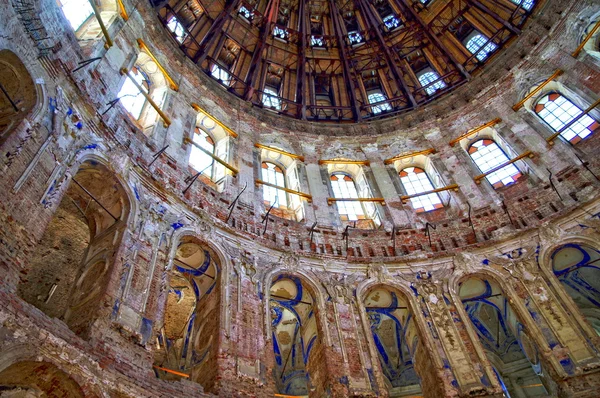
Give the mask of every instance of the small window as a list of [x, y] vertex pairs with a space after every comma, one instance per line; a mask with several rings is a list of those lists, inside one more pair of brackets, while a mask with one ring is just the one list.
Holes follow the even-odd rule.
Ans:
[[444, 81], [440, 79], [439, 75], [435, 72], [429, 70], [419, 75], [418, 79], [422, 87], [424, 87], [427, 94], [432, 95], [437, 91], [446, 87], [446, 85]]
[[[338, 199], [351, 198], [358, 198], [358, 192], [354, 180], [349, 176], [343, 173], [333, 173], [330, 179], [334, 197]], [[339, 213], [343, 221], [355, 221], [365, 219], [365, 214], [361, 202], [357, 201], [336, 201]]]
[[[416, 167], [409, 167], [399, 171], [400, 179], [403, 186], [406, 191], [407, 195], [413, 195], [433, 190], [434, 188], [432, 183], [424, 169]], [[424, 212], [438, 209], [443, 207], [440, 197], [437, 193], [432, 193], [420, 196], [410, 199], [413, 207], [418, 212]]]
[[214, 159], [205, 152], [198, 148], [200, 147], [214, 155], [215, 153], [215, 144], [213, 139], [204, 131], [198, 128], [196, 128], [193, 138], [193, 144], [190, 155], [189, 164], [198, 172], [210, 179], [213, 177], [213, 166], [215, 163]]
[[392, 108], [390, 104], [386, 102], [381, 102], [387, 100], [386, 96], [380, 92], [373, 92], [368, 95], [368, 100], [369, 104], [378, 104], [370, 107], [373, 114], [378, 114], [382, 112], [386, 112], [392, 110]]
[[395, 15], [391, 14], [383, 18], [383, 22], [385, 25], [387, 29], [391, 30], [396, 28], [400, 25], [400, 21]]
[[147, 101], [146, 98], [138, 88], [135, 83], [137, 83], [142, 89], [144, 93], [148, 94], [151, 82], [146, 73], [136, 66], [132, 68], [131, 72], [126, 79], [117, 96], [120, 100], [121, 103], [125, 108], [136, 120], [140, 119], [143, 108]]
[[273, 31], [273, 35], [276, 39], [277, 38], [287, 41], [288, 39], [288, 33], [287, 29], [284, 28], [279, 26], [275, 26]]
[[519, 5], [520, 3], [521, 8], [527, 11], [529, 11], [533, 8], [534, 2], [534, 0], [511, 0], [513, 3]]
[[247, 6], [241, 5], [238, 11], [238, 15], [242, 16], [244, 18], [248, 21], [252, 21], [254, 16], [253, 12], [246, 7]]
[[[270, 162], [262, 162], [262, 180], [274, 185], [285, 188], [286, 187], [285, 180], [284, 170], [280, 167]], [[285, 191], [269, 186], [263, 185], [263, 198], [266, 205], [271, 206], [275, 204], [275, 207], [284, 208], [288, 208], [287, 199], [287, 195]]]
[[216, 79], [226, 86], [230, 86], [231, 82], [231, 78], [229, 73], [227, 71], [215, 64], [214, 64], [211, 69], [211, 76]]
[[348, 38], [351, 45], [358, 44], [362, 42], [363, 42], [364, 38], [360, 32], [356, 31], [352, 31], [348, 33]]
[[[471, 157], [483, 174], [510, 160], [501, 148], [493, 140], [483, 139], [475, 142], [469, 147], [468, 152]], [[522, 174], [514, 164], [510, 164], [490, 174], [485, 178], [496, 188], [511, 184], [517, 181]]]
[[594, 119], [585, 113], [568, 99], [559, 93], [551, 93], [542, 97], [537, 103], [535, 107], [536, 114], [556, 132], [559, 131], [575, 119], [578, 119], [567, 128], [560, 133], [562, 137], [574, 144], [587, 137], [599, 128], [600, 124]]
[[264, 106], [276, 109], [277, 110], [281, 110], [281, 102], [275, 89], [270, 87], [265, 87], [264, 89], [262, 102]]
[[324, 38], [321, 36], [312, 35], [310, 43], [312, 47], [324, 47]]
[[489, 55], [497, 49], [497, 45], [491, 41], [481, 34], [477, 33], [470, 38], [466, 43], [466, 47], [471, 53], [476, 55], [476, 58], [480, 61], [485, 60]]
[[175, 38], [179, 43], [183, 43], [187, 35], [187, 34], [183, 26], [175, 16], [170, 16], [172, 17], [168, 20], [167, 25], [168, 29], [172, 32], [175, 37]]
[[94, 14], [93, 9], [88, 0], [61, 0], [61, 8], [65, 16], [69, 22], [75, 32], [78, 30], [90, 16]]

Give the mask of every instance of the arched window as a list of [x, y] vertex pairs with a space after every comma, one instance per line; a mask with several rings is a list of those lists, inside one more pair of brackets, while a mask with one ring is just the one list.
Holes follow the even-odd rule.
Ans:
[[167, 27], [173, 34], [175, 38], [179, 43], [183, 43], [183, 42], [187, 36], [187, 32], [182, 24], [176, 16], [172, 15], [169, 19], [167, 23]]
[[[514, 311], [509, 301], [500, 287], [496, 282], [472, 276], [459, 284], [459, 295], [467, 314], [473, 325], [474, 329], [488, 359], [499, 376], [499, 382], [504, 385], [510, 396], [520, 396], [516, 391], [522, 392], [527, 385], [527, 396], [532, 397], [546, 396], [548, 393], [544, 386], [544, 374], [538, 350], [522, 322]], [[532, 313], [540, 310], [528, 299], [527, 305]]]
[[534, 2], [534, 0], [510, 0], [515, 4], [520, 5], [523, 10], [529, 11], [533, 8]]
[[159, 117], [157, 112], [146, 98], [147, 94], [159, 108], [162, 107], [167, 91], [167, 87], [165, 78], [158, 66], [147, 54], [141, 52], [138, 56], [137, 61], [126, 76], [122, 86], [117, 96], [123, 106], [131, 116], [149, 134], [150, 128], [154, 126]]
[[490, 40], [490, 41], [484, 36], [480, 33], [476, 33], [468, 39], [466, 43], [466, 47], [472, 54], [476, 54], [476, 58], [480, 61], [482, 61], [486, 59], [490, 53], [494, 52], [497, 48], [497, 45]]
[[[331, 175], [331, 184], [333, 191], [334, 198], [359, 198], [358, 193], [353, 179], [349, 175], [342, 173], [335, 173]], [[338, 210], [343, 221], [354, 221], [365, 218], [365, 212], [360, 202], [356, 201], [337, 201]]]
[[[83, 45], [94, 40], [102, 35], [102, 30], [96, 16], [93, 8], [88, 0], [59, 0], [61, 9], [65, 17], [71, 26], [77, 38]], [[115, 0], [95, 0], [100, 17], [107, 30], [117, 16], [117, 11], [118, 7]]]
[[[418, 349], [419, 341], [416, 324], [405, 295], [394, 289], [381, 286], [371, 290], [365, 298], [364, 303], [369, 322], [372, 335], [386, 382], [389, 396], [421, 396], [420, 378], [415, 369], [415, 362], [417, 349], [420, 355], [427, 355], [425, 350]], [[424, 363], [430, 363], [425, 359]]]
[[193, 144], [190, 155], [189, 162], [190, 166], [210, 179], [213, 177], [213, 167], [216, 163], [212, 157], [200, 149], [201, 148], [214, 155], [215, 153], [215, 143], [212, 137], [202, 129], [196, 127], [193, 137]]
[[552, 255], [552, 268], [554, 273], [580, 310], [583, 315], [600, 337], [600, 251], [583, 244], [570, 243], [563, 246], [556, 250]]
[[556, 132], [561, 131], [565, 126], [570, 125], [559, 134], [565, 139], [575, 144], [588, 136], [600, 127], [599, 123], [587, 114], [583, 114], [583, 111], [561, 94], [554, 92], [543, 96], [536, 104], [535, 109], [536, 114]]
[[61, 8], [65, 16], [69, 22], [75, 32], [84, 24], [87, 19], [94, 14], [93, 8], [88, 0], [61, 0]]
[[438, 74], [430, 69], [429, 69], [419, 74], [418, 79], [421, 86], [425, 88], [426, 93], [429, 95], [433, 95], [437, 91], [446, 87], [446, 85], [443, 80], [441, 80]]
[[[270, 162], [262, 162], [262, 177], [263, 181], [285, 188], [286, 186], [286, 181], [284, 171], [282, 168]], [[275, 207], [287, 208], [287, 195], [285, 191], [265, 185], [263, 188], [263, 198], [266, 206], [271, 206], [275, 204]]]
[[264, 106], [276, 109], [277, 110], [281, 110], [281, 101], [280, 101], [278, 92], [273, 88], [266, 86], [265, 87], [263, 93], [263, 98], [262, 102]]
[[368, 95], [368, 100], [369, 104], [373, 104], [378, 103], [376, 106], [371, 106], [372, 114], [378, 114], [382, 112], [391, 110], [392, 109], [389, 103], [380, 103], [379, 102], [387, 100], [386, 96], [382, 92], [378, 91], [377, 92], [373, 92]]
[[[401, 170], [399, 174], [401, 183], [406, 191], [407, 195], [413, 195], [433, 190], [434, 187], [429, 177], [423, 168], [415, 167], [408, 167]], [[419, 196], [411, 199], [412, 207], [418, 212], [424, 212], [444, 207], [439, 195], [436, 193], [430, 193], [430, 194]]]
[[[471, 157], [482, 173], [485, 173], [510, 160], [502, 149], [493, 140], [487, 139], [481, 139], [470, 145], [468, 152]], [[511, 184], [516, 181], [522, 174], [514, 164], [510, 164], [490, 174], [485, 178], [496, 188]]]

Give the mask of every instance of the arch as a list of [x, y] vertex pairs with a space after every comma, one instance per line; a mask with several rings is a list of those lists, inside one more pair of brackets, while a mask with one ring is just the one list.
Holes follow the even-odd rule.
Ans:
[[[102, 36], [102, 31], [93, 7], [88, 1], [66, 0], [60, 0], [60, 8], [65, 18], [71, 27], [78, 41], [84, 45], [97, 39]], [[119, 7], [115, 0], [100, 0], [96, 2], [96, 7], [107, 30], [117, 18]]]
[[495, 277], [490, 277], [483, 273], [464, 275], [458, 282], [458, 298], [463, 304], [464, 310], [458, 312], [468, 317], [475, 331], [474, 335], [478, 339], [489, 362], [493, 364], [492, 370], [499, 375], [498, 381], [500, 386], [512, 395], [518, 394], [523, 395], [523, 390], [527, 388], [527, 396], [546, 396], [551, 389], [551, 381], [544, 373], [537, 342], [536, 331], [530, 329], [530, 320], [523, 320], [521, 313], [514, 310], [513, 306]]
[[22, 61], [16, 54], [9, 50], [4, 49], [0, 51], [0, 81], [3, 91], [0, 95], [0, 145], [1, 147], [15, 129], [32, 111], [41, 98], [38, 98], [38, 94], [33, 78]]
[[86, 396], [79, 385], [66, 373], [55, 365], [49, 362], [29, 361], [23, 361], [14, 363], [0, 371], [0, 390], [10, 393], [21, 394], [15, 396], [37, 396], [42, 393], [44, 397], [55, 398], [70, 397], [77, 398]]
[[321, 332], [324, 326], [320, 314], [321, 309], [317, 304], [316, 291], [300, 276], [289, 273], [280, 273], [273, 277], [268, 288], [268, 323], [268, 329], [271, 336], [275, 358], [274, 376], [278, 392], [282, 394], [299, 396], [317, 395], [324, 393], [327, 377], [327, 370], [323, 371], [324, 351], [325, 346]]
[[[412, 195], [434, 190], [434, 185], [429, 175], [424, 168], [413, 166], [409, 166], [401, 169], [399, 172], [400, 181], [407, 195]], [[440, 195], [434, 192], [429, 194], [418, 196], [410, 199], [413, 208], [419, 213], [439, 209], [444, 207]]]
[[166, 369], [188, 374], [191, 381], [201, 384], [206, 391], [217, 391], [217, 357], [221, 324], [221, 299], [222, 271], [219, 260], [220, 255], [202, 240], [190, 234], [183, 234], [173, 241], [174, 254], [171, 258], [171, 266], [169, 272], [168, 291], [163, 321], [156, 340], [157, 349], [154, 356], [155, 372], [160, 379], [175, 380], [182, 378], [178, 374], [166, 371]]
[[[483, 138], [482, 139], [472, 142], [467, 149], [470, 157], [483, 174], [510, 160], [508, 156], [500, 146], [494, 140]], [[489, 183], [495, 188], [499, 188], [506, 185], [509, 185], [517, 181], [522, 175], [520, 169], [514, 164], [509, 164], [486, 176]]]
[[547, 85], [541, 94], [536, 96], [534, 100], [530, 100], [524, 104], [544, 122], [552, 131], [556, 132], [561, 131], [560, 136], [574, 145], [589, 136], [600, 128], [600, 123], [590, 115], [585, 113], [580, 105], [574, 103], [571, 97], [562, 93], [568, 92], [561, 84], [554, 82]]
[[[372, 198], [373, 196], [371, 188], [366, 178], [365, 172], [360, 165], [339, 163], [341, 164], [328, 164], [328, 170], [331, 190], [334, 198], [341, 199]], [[336, 204], [341, 220], [344, 225], [350, 225], [356, 222], [356, 228], [365, 229], [375, 229], [381, 225], [381, 220], [377, 206], [373, 202], [349, 201], [337, 200]]]
[[[168, 91], [165, 77], [161, 70], [152, 57], [142, 51], [138, 55], [136, 60], [130, 71], [125, 77], [116, 98], [119, 98], [121, 104], [130, 116], [136, 122], [146, 135], [150, 135], [159, 117], [158, 113], [147, 99], [144, 93], [151, 97], [158, 107], [162, 108]], [[137, 87], [141, 87], [142, 91]]]
[[21, 298], [45, 312], [48, 316], [61, 318], [77, 334], [86, 337], [101, 308], [100, 302], [107, 289], [121, 239], [129, 218], [131, 206], [128, 194], [113, 172], [103, 164], [92, 158], [81, 163], [44, 233], [31, 258], [27, 277], [22, 280], [18, 287], [18, 293]]
[[592, 246], [584, 243], [564, 243], [554, 249], [550, 257], [552, 270], [553, 274], [561, 284], [563, 288], [577, 306], [585, 319], [593, 329], [598, 336], [600, 336], [600, 251]]

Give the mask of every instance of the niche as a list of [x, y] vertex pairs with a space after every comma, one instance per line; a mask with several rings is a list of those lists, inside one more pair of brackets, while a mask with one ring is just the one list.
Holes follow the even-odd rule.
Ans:
[[11, 133], [23, 120], [35, 106], [37, 99], [37, 95], [34, 81], [25, 66], [17, 56], [12, 52], [8, 50], [0, 50], [0, 146], [4, 143]]
[[290, 396], [316, 397], [321, 396], [325, 393], [324, 388], [326, 377], [326, 369], [324, 348], [319, 337], [319, 328], [314, 295], [300, 278], [293, 276], [281, 275], [274, 280], [270, 290], [270, 307], [273, 347], [275, 358], [274, 376], [278, 393]]
[[93, 160], [88, 160], [82, 164], [75, 175], [38, 244], [33, 250], [27, 274], [18, 287], [18, 293], [21, 298], [37, 307], [49, 316], [61, 319], [76, 333], [85, 338], [97, 315], [106, 292], [114, 262], [129, 212], [130, 205], [124, 188], [107, 167]]
[[570, 243], [562, 246], [553, 253], [551, 258], [552, 262], [552, 268], [554, 273], [561, 283], [566, 291], [578, 307], [585, 318], [600, 337], [600, 251], [583, 244]]
[[395, 289], [382, 286], [378, 286], [370, 290], [364, 299], [364, 304], [370, 327], [388, 392], [389, 397], [420, 396], [422, 392], [421, 387], [421, 380], [416, 370], [415, 361], [419, 344], [419, 339], [416, 323], [406, 298], [403, 294]]
[[23, 361], [12, 364], [0, 372], [0, 395], [4, 397], [37, 397], [60, 398], [66, 397], [81, 398], [85, 396], [78, 384], [63, 371], [51, 363], [45, 362]]
[[155, 372], [158, 377], [165, 380], [177, 380], [183, 377], [202, 385], [207, 392], [216, 390], [218, 342], [220, 323], [220, 268], [217, 255], [198, 239], [191, 236], [184, 236], [179, 242], [170, 273], [169, 289], [163, 324], [157, 337], [155, 357]]
[[498, 284], [494, 281], [471, 276], [460, 284], [459, 294], [468, 315], [476, 331], [478, 337], [506, 396], [511, 397], [544, 397], [549, 395], [548, 380], [544, 373], [537, 348], [527, 333], [523, 324], [518, 318]]

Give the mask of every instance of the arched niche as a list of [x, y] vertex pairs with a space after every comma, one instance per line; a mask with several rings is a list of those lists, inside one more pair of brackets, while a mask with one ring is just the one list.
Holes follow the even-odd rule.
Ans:
[[34, 107], [37, 101], [37, 94], [34, 81], [23, 63], [18, 56], [9, 50], [0, 50], [0, 84], [1, 88], [0, 95], [0, 146], [4, 143], [14, 129], [21, 123]]
[[377, 286], [370, 289], [366, 295], [363, 302], [369, 322], [371, 332], [385, 380], [389, 397], [422, 396], [421, 379], [416, 369], [417, 355], [424, 355], [423, 349], [418, 347], [420, 342], [416, 321], [405, 295], [393, 287], [383, 286]]
[[511, 397], [544, 397], [548, 395], [550, 381], [544, 372], [537, 347], [525, 328], [524, 323], [520, 320], [503, 291], [496, 281], [482, 276], [468, 276], [459, 285], [459, 296], [470, 319], [488, 360], [491, 364], [505, 395]]
[[572, 243], [568, 243], [557, 248], [551, 255], [552, 271], [561, 283], [566, 292], [573, 300], [596, 333], [600, 336], [600, 251], [586, 244]]
[[275, 361], [274, 373], [276, 388], [279, 394], [294, 396], [319, 396], [323, 391], [326, 375], [326, 367], [324, 355], [324, 346], [319, 335], [320, 328], [314, 293], [301, 277], [290, 275], [279, 275], [273, 281], [270, 289], [269, 306], [271, 319], [270, 323]]
[[68, 397], [77, 398], [83, 398], [85, 395], [79, 385], [66, 373], [55, 365], [47, 362], [27, 361], [17, 362], [0, 371], [0, 396], [32, 398], [37, 397], [60, 398]]
[[103, 164], [95, 160], [88, 160], [83, 162], [74, 176], [60, 203], [36, 247], [33, 249], [26, 275], [18, 286], [18, 294], [26, 301], [37, 307], [51, 317], [62, 318], [74, 332], [85, 338], [97, 316], [107, 289], [115, 259], [126, 224], [130, 209], [130, 203], [126, 191], [114, 174]]
[[163, 325], [159, 332], [156, 343], [155, 360], [155, 372], [159, 378], [167, 380], [176, 380], [183, 377], [202, 385], [205, 391], [214, 391], [216, 387], [218, 366], [217, 365], [218, 343], [220, 324], [220, 300], [221, 268], [217, 254], [200, 240], [192, 236], [183, 236], [178, 243], [169, 277], [169, 287]]

